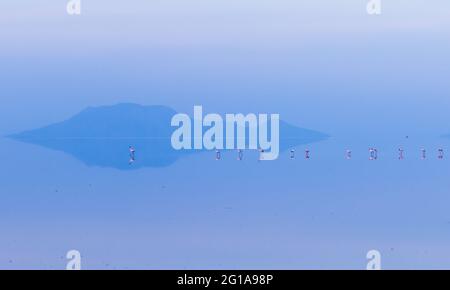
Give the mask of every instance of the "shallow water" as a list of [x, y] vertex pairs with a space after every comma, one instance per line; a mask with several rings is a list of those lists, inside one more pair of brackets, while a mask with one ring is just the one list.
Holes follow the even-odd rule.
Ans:
[[[349, 144], [335, 138], [315, 144], [297, 147], [295, 160], [290, 158], [290, 152], [284, 152], [277, 161], [259, 162], [257, 152], [244, 152], [244, 160], [238, 161], [236, 152], [223, 152], [221, 160], [216, 161], [214, 152], [205, 152], [188, 156], [167, 167], [138, 169], [131, 171], [89, 166], [64, 153], [3, 138], [0, 142], [1, 175], [6, 177], [1, 184], [0, 220], [2, 232], [0, 259], [0, 268], [35, 268], [64, 269], [66, 264], [65, 254], [72, 248], [82, 252], [83, 269], [111, 268], [180, 269], [214, 268], [219, 269], [268, 268], [272, 269], [325, 268], [345, 268], [364, 269], [367, 262], [365, 255], [371, 248], [381, 251], [383, 268], [450, 268], [450, 215], [447, 210], [450, 199], [449, 159], [437, 160], [437, 148], [443, 144], [439, 138], [426, 144], [406, 144], [404, 161], [398, 160], [398, 144], [378, 144], [379, 160], [370, 161], [367, 143]], [[420, 160], [420, 146], [429, 147], [427, 160]], [[311, 159], [305, 160], [302, 153], [307, 147], [311, 152]], [[352, 160], [346, 160], [344, 151], [352, 148]], [[124, 147], [123, 161], [128, 162], [128, 149]]]

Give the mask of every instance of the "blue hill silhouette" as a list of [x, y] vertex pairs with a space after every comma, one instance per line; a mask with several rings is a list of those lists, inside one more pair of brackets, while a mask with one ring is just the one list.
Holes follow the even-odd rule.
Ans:
[[[170, 125], [171, 119], [177, 112], [169, 107], [161, 106], [143, 106], [135, 104], [117, 104], [119, 105], [88, 108], [68, 120], [41, 128], [22, 132], [8, 137], [19, 141], [29, 143], [64, 152], [73, 156], [89, 166], [111, 167], [123, 170], [135, 169], [145, 167], [161, 167], [170, 165], [181, 157], [198, 152], [194, 150], [184, 150], [178, 151], [172, 148], [170, 138], [175, 128]], [[326, 134], [296, 127], [280, 121], [280, 147], [281, 151], [300, 145], [319, 141], [329, 138]], [[136, 150], [136, 162], [129, 166], [129, 146], [133, 146]]]

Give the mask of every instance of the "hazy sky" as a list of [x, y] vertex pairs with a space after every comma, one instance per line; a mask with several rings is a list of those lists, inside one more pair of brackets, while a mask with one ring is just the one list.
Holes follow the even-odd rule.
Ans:
[[413, 130], [435, 136], [450, 131], [448, 112], [450, 87], [449, 81], [450, 21], [448, 17], [450, 1], [382, 1], [382, 16], [371, 16], [366, 14], [366, 0], [324, 1], [248, 0], [140, 1], [82, 0], [82, 16], [70, 16], [66, 13], [64, 0], [27, 1], [21, 0], [5, 0], [0, 5], [0, 61], [2, 65], [0, 72], [1, 123], [0, 132], [7, 133], [62, 120], [88, 106], [130, 102], [167, 105], [181, 111], [191, 110], [196, 103], [211, 111], [264, 111], [280, 113], [288, 121], [332, 134], [362, 134], [368, 127], [375, 132]]

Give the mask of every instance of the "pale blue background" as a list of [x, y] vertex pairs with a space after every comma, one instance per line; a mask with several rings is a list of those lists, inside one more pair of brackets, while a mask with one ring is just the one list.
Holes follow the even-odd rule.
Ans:
[[[65, 11], [66, 0], [33, 1], [3, 0], [0, 5], [0, 135], [6, 135], [64, 120], [87, 107], [129, 102], [147, 105], [163, 104], [183, 112], [191, 112], [193, 105], [201, 104], [208, 112], [274, 112], [290, 123], [330, 134], [331, 140], [307, 146], [317, 154], [312, 160], [290, 160], [286, 154], [274, 163], [259, 163], [249, 156], [241, 165], [232, 155], [219, 163], [209, 154], [194, 155], [164, 169], [147, 169], [131, 172], [87, 166], [65, 154], [5, 139], [0, 140], [0, 232], [0, 268], [65, 268], [64, 254], [72, 248], [83, 252], [83, 266], [90, 268], [365, 268], [365, 254], [370, 248], [382, 251], [384, 268], [450, 268], [449, 160], [436, 161], [437, 147], [447, 148], [449, 142], [441, 136], [450, 132], [450, 57], [449, 1], [383, 1], [382, 16], [368, 16], [365, 10], [366, 1], [206, 0], [150, 1], [83, 0], [82, 16], [68, 16]], [[376, 164], [367, 160], [367, 149], [376, 145], [382, 154]], [[398, 145], [408, 149], [408, 159], [401, 163], [395, 158]], [[430, 151], [430, 160], [422, 161], [418, 158], [422, 145]], [[352, 148], [355, 158], [347, 162], [343, 157], [345, 148]]]

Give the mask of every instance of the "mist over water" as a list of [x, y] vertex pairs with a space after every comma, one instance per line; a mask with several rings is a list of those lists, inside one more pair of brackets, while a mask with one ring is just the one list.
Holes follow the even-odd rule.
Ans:
[[[0, 64], [0, 136], [0, 250], [0, 268], [65, 269], [67, 250], [78, 249], [83, 255], [83, 268], [214, 269], [366, 268], [366, 252], [374, 248], [381, 252], [383, 268], [450, 268], [449, 172], [450, 153], [449, 82], [449, 1], [408, 1], [384, 1], [381, 16], [367, 16], [363, 0], [334, 1], [221, 1], [121, 1], [111, 0], [85, 1], [82, 16], [67, 16], [63, 2], [48, 0], [32, 3], [22, 0], [4, 0], [0, 5]], [[174, 153], [166, 144], [121, 134], [125, 132], [158, 132], [167, 139], [171, 132], [169, 116], [177, 112], [191, 112], [194, 105], [202, 105], [208, 113], [278, 113], [287, 127], [306, 140], [286, 144], [276, 162], [258, 162], [258, 152], [246, 151], [240, 162], [236, 151], [223, 151], [219, 161], [214, 151]], [[99, 127], [89, 118], [67, 122], [81, 113], [125, 103], [148, 107], [164, 104], [151, 114], [164, 121], [123, 122], [138, 116], [120, 111]], [[136, 163], [129, 164], [129, 148], [132, 144], [136, 149]], [[369, 147], [378, 149], [378, 160], [369, 161]], [[398, 148], [404, 149], [405, 160], [398, 160]], [[83, 130], [74, 132], [71, 124], [82, 124]], [[49, 127], [65, 138], [52, 138]], [[438, 159], [438, 148], [446, 150], [443, 160]], [[421, 149], [426, 148], [427, 159], [421, 160]], [[346, 160], [346, 150], [352, 150], [352, 159]], [[305, 150], [310, 150], [310, 159], [305, 159]], [[296, 158], [289, 158], [293, 147]]]

